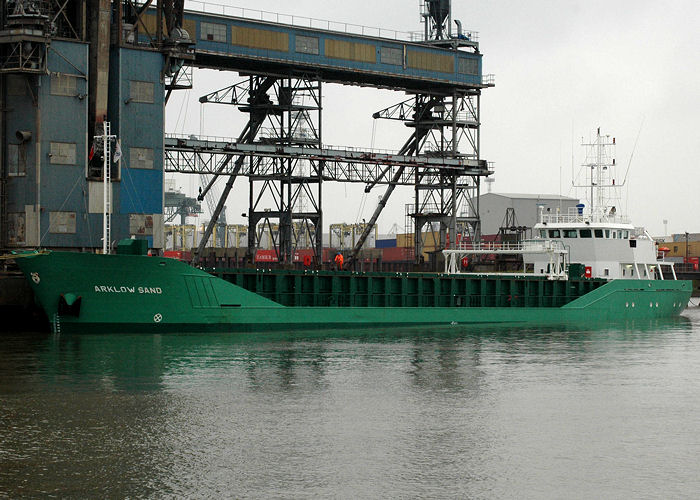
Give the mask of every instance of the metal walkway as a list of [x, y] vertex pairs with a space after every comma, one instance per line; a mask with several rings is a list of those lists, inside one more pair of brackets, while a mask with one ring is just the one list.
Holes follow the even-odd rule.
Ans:
[[[494, 86], [493, 75], [482, 75], [482, 58], [473, 32], [463, 38], [444, 41], [439, 45], [424, 42], [400, 40], [381, 36], [389, 34], [387, 30], [377, 30], [377, 36], [340, 31], [347, 24], [327, 22], [325, 29], [318, 27], [304, 27], [281, 23], [293, 21], [292, 16], [274, 17], [269, 20], [257, 20], [227, 15], [190, 11], [184, 11], [183, 27], [195, 44], [193, 65], [200, 68], [226, 69], [257, 74], [282, 75], [312, 75], [320, 81], [410, 91], [423, 91], [430, 86], [431, 92], [449, 94]], [[142, 23], [136, 26], [138, 43], [149, 46], [158, 27], [154, 10], [143, 15]], [[242, 14], [237, 11], [228, 9], [233, 14]], [[227, 11], [227, 7], [220, 6], [222, 11]]]

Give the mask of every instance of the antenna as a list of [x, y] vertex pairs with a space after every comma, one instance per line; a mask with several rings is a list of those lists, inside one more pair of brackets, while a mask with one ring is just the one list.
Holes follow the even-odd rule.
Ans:
[[639, 138], [641, 133], [645, 118], [643, 116], [641, 125], [640, 126], [630, 157], [623, 181], [621, 185], [622, 186], [624, 186], [627, 180], [627, 178], [631, 165], [632, 159], [638, 143]]

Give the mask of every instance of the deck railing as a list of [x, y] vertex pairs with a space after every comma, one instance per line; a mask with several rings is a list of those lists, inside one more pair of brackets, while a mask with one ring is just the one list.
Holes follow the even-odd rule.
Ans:
[[[220, 15], [284, 24], [306, 28], [326, 30], [358, 35], [414, 42], [423, 42], [425, 36], [423, 32], [409, 32], [342, 22], [300, 16], [221, 4], [202, 0], [187, 0], [186, 6], [188, 10]], [[464, 34], [470, 41], [477, 41], [479, 37], [479, 32], [471, 30], [464, 30]]]

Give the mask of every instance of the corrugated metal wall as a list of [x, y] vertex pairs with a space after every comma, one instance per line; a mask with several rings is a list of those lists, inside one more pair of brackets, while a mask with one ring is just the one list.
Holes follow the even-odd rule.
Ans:
[[325, 39], [325, 55], [328, 57], [353, 61], [363, 62], [376, 63], [376, 46], [372, 44], [368, 44], [331, 39]]
[[232, 36], [231, 40], [231, 44], [246, 47], [289, 52], [289, 34], [277, 31], [251, 28], [239, 26], [232, 26], [231, 31]]

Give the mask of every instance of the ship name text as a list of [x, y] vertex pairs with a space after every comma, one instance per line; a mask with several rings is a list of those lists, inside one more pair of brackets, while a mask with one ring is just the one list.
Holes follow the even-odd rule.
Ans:
[[163, 294], [161, 287], [145, 287], [141, 286], [137, 287], [133, 286], [116, 286], [94, 285], [94, 291], [100, 293], [109, 293], [152, 294]]

